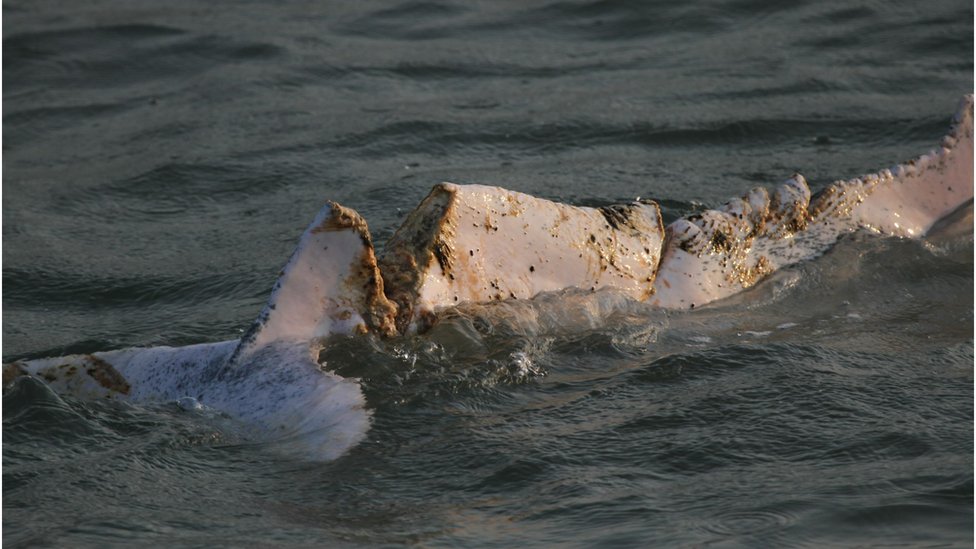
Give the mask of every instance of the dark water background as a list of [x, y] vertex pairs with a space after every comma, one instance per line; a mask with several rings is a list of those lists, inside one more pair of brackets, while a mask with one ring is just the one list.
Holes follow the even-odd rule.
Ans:
[[[328, 198], [363, 213], [380, 245], [435, 182], [490, 183], [575, 204], [602, 205], [641, 196], [660, 199], [669, 219], [801, 171], [815, 187], [911, 158], [935, 147], [960, 96], [973, 90], [973, 3], [729, 0], [692, 3], [640, 1], [150, 2], [13, 0], [3, 2], [3, 359], [235, 339], [256, 315], [303, 228]], [[232, 427], [172, 405], [136, 406], [60, 398], [33, 381], [20, 382], [3, 398], [3, 542], [16, 546], [588, 546], [971, 546], [973, 530], [973, 253], [970, 235], [927, 242], [849, 237], [823, 258], [778, 274], [748, 293], [694, 313], [665, 313], [605, 296], [551, 298], [527, 307], [547, 320], [526, 324], [509, 305], [457, 311], [424, 339], [337, 341], [323, 356], [330, 368], [362, 380], [375, 420], [367, 441], [333, 463], [299, 463], [235, 436]], [[605, 309], [595, 318], [580, 317], [574, 298]]]

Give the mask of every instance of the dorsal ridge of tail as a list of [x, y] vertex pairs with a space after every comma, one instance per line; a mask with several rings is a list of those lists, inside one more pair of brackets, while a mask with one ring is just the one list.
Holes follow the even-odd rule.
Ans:
[[691, 308], [723, 298], [748, 288], [775, 270], [823, 254], [842, 234], [864, 229], [882, 235], [910, 238], [922, 238], [942, 219], [973, 200], [973, 95], [967, 95], [961, 100], [948, 132], [936, 150], [888, 169], [847, 180], [836, 181], [812, 196], [804, 178], [799, 173], [769, 193], [758, 189], [717, 209], [704, 211], [676, 221], [667, 227], [667, 238], [656, 279], [651, 304], [667, 308]]
[[939, 148], [928, 153], [886, 169], [849, 180], [838, 181], [825, 188], [811, 204], [814, 219], [828, 220], [832, 217], [839, 217], [856, 226], [886, 235], [913, 238], [923, 237], [939, 220], [948, 215], [961, 205], [973, 199], [973, 95], [966, 95], [962, 99], [952, 120], [949, 132], [941, 139]]

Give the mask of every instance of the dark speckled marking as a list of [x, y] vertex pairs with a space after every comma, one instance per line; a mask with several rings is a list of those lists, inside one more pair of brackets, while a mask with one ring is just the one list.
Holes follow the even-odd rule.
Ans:
[[448, 274], [453, 278], [453, 274], [450, 274], [452, 269], [451, 260], [451, 252], [447, 244], [443, 240], [439, 239], [433, 243], [432, 250], [434, 256], [443, 272]]
[[715, 253], [727, 253], [732, 251], [733, 243], [732, 238], [723, 231], [717, 228], [713, 232], [710, 244]]
[[600, 207], [597, 209], [603, 216], [611, 228], [616, 230], [620, 230], [625, 227], [632, 228], [632, 223], [630, 218], [633, 212], [633, 206], [629, 205], [613, 205]]

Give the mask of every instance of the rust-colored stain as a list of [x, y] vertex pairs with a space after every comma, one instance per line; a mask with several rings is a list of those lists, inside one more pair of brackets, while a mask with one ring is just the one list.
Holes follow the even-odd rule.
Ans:
[[[388, 300], [384, 293], [384, 281], [377, 264], [372, 241], [367, 223], [357, 212], [330, 201], [331, 214], [322, 224], [311, 229], [312, 233], [353, 230], [363, 242], [363, 250], [344, 283], [350, 295], [361, 296], [362, 302], [346, 304], [362, 314], [366, 326], [360, 325], [353, 328], [357, 332], [365, 333], [371, 331], [384, 336], [394, 336], [397, 332], [395, 327], [396, 305]], [[335, 318], [339, 320], [347, 320], [352, 317], [352, 310], [347, 309], [337, 312]]]
[[93, 355], [85, 355], [85, 359], [88, 365], [85, 372], [103, 387], [111, 391], [123, 394], [128, 394], [131, 389], [130, 385], [120, 373], [110, 364], [104, 360]]
[[311, 229], [311, 233], [316, 234], [324, 232], [344, 230], [352, 228], [360, 230], [366, 228], [365, 221], [356, 212], [337, 203], [330, 201], [328, 203], [331, 209], [331, 215], [326, 218], [320, 225]]
[[20, 362], [14, 362], [3, 365], [3, 385], [6, 386], [10, 384], [18, 377], [28, 375], [27, 371]]
[[397, 305], [386, 297], [383, 278], [375, 257], [371, 244], [362, 256], [350, 282], [361, 287], [364, 295], [364, 309], [362, 313], [369, 329], [380, 335], [387, 337], [397, 335], [396, 321]]
[[766, 256], [760, 256], [754, 266], [749, 266], [744, 263], [734, 265], [726, 278], [729, 282], [738, 283], [743, 288], [749, 288], [773, 272], [774, 268]]
[[[440, 184], [435, 186], [419, 206], [410, 213], [388, 242], [383, 255], [377, 261], [385, 283], [385, 297], [396, 305], [395, 324], [397, 332], [404, 333], [415, 316], [415, 305], [422, 281], [427, 271], [436, 262], [446, 277], [450, 277], [453, 272], [455, 252], [453, 245], [455, 229], [452, 223], [456, 205], [456, 193], [452, 188]], [[434, 324], [432, 319], [418, 319], [417, 328], [422, 332], [424, 326]]]

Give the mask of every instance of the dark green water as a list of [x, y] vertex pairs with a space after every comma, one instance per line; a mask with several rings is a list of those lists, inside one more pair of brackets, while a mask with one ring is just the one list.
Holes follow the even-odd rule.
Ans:
[[[602, 205], [639, 196], [661, 200], [669, 219], [802, 171], [814, 188], [916, 156], [935, 147], [960, 96], [973, 90], [973, 3], [724, 0], [698, 3], [614, 1], [545, 2], [56, 2], [32, 0], [3, 2], [3, 354], [5, 360], [134, 346], [178, 345], [236, 338], [258, 313], [301, 231], [327, 199], [362, 212], [380, 244], [435, 182], [488, 183], [580, 205]], [[781, 272], [746, 294], [693, 313], [663, 313], [607, 295], [553, 297], [537, 303], [464, 309], [451, 314], [427, 337], [389, 341], [338, 340], [322, 357], [331, 369], [361, 380], [375, 417], [367, 441], [333, 463], [299, 463], [237, 436], [233, 424], [167, 403], [146, 407], [63, 398], [26, 379], [3, 397], [3, 541], [10, 546], [452, 546], [456, 547], [645, 546], [972, 546], [973, 534], [973, 239], [969, 235], [922, 242], [850, 237], [821, 259]], [[594, 317], [581, 316], [584, 305], [604, 309]]]

